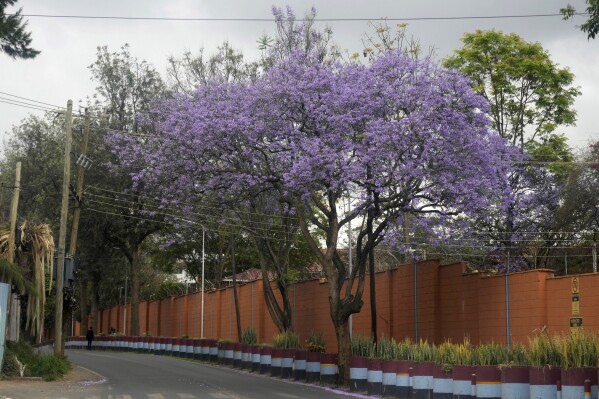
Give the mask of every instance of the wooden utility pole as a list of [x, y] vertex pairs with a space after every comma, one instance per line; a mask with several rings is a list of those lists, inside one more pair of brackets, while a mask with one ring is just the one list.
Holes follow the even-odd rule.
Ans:
[[14, 263], [15, 249], [15, 240], [18, 206], [20, 191], [21, 167], [21, 162], [17, 162], [16, 166], [15, 179], [15, 184], [13, 190], [13, 195], [11, 203], [10, 216], [10, 224], [9, 239], [8, 254], [7, 259], [9, 263]]
[[72, 101], [68, 99], [65, 123], [66, 133], [65, 146], [63, 184], [62, 191], [62, 201], [60, 225], [58, 246], [57, 251], [56, 278], [56, 296], [54, 350], [55, 355], [64, 355], [64, 349], [62, 337], [63, 303], [64, 295], [63, 291], [64, 287], [64, 267], [66, 247], [66, 235], [68, 212], [69, 186], [70, 174], [70, 164], [72, 133]]
[[[16, 244], [15, 243], [15, 237], [17, 226], [17, 221], [18, 205], [20, 194], [21, 162], [17, 162], [15, 174], [15, 184], [13, 190], [13, 194], [10, 211], [10, 226], [8, 246], [7, 259], [8, 263], [14, 263], [15, 259]], [[10, 314], [20, 310], [13, 308], [12, 300], [12, 296], [9, 289], [7, 304], [8, 304], [6, 311], [6, 319], [8, 324], [7, 333], [7, 338], [13, 340], [18, 340], [18, 324], [15, 329], [14, 324], [16, 320]], [[6, 276], [2, 275], [2, 280], [4, 280]]]
[[[73, 216], [70, 240], [69, 253], [73, 257], [76, 252], [79, 224], [81, 211], [81, 207], [83, 200], [83, 189], [85, 166], [84, 168], [83, 163], [79, 163], [78, 165], [76, 187], [75, 206]], [[87, 149], [89, 140], [90, 126], [90, 119], [89, 112], [86, 108], [85, 113], [85, 121], [82, 148], [82, 158], [85, 158], [87, 154]]]
[[[90, 130], [90, 117], [88, 109], [86, 109], [81, 154], [81, 162], [77, 162], [78, 165], [76, 182], [75, 205], [73, 215], [71, 230], [69, 250], [68, 254], [74, 257], [76, 252], [80, 219], [81, 212], [81, 208], [83, 201], [83, 189], [85, 166]], [[74, 312], [71, 310], [71, 334], [74, 334]], [[82, 290], [86, 288], [84, 284], [81, 284]], [[82, 300], [86, 295], [81, 295]], [[83, 312], [82, 313], [82, 318], [84, 317]]]

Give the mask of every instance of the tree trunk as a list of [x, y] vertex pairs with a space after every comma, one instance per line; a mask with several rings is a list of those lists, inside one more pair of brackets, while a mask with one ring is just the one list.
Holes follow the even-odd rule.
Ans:
[[375, 273], [375, 257], [373, 245], [374, 238], [373, 237], [373, 228], [374, 210], [372, 207], [368, 212], [369, 214], [367, 222], [368, 246], [369, 270], [370, 301], [371, 309], [371, 335], [375, 344], [377, 341], [377, 319], [376, 296]]
[[79, 301], [81, 320], [81, 325], [80, 334], [84, 334], [88, 329], [88, 325], [87, 321], [88, 317], [88, 308], [87, 303], [88, 299], [87, 292], [87, 286], [86, 282], [79, 282]]
[[345, 386], [349, 379], [349, 360], [351, 356], [351, 340], [349, 326], [349, 318], [343, 318], [341, 319], [335, 319], [334, 322], [335, 331], [338, 343], [338, 368], [339, 366], [338, 383], [339, 386]]
[[240, 314], [239, 307], [239, 302], [237, 288], [236, 270], [235, 247], [235, 235], [231, 231], [230, 240], [230, 252], [231, 256], [232, 276], [233, 283], [234, 303], [236, 318], [237, 333], [238, 333], [237, 341], [240, 342], [242, 337], [241, 324]]
[[129, 336], [139, 336], [139, 313], [140, 291], [140, 272], [142, 260], [141, 245], [137, 245], [132, 251], [131, 266], [131, 319], [129, 327]]
[[[90, 322], [90, 326], [94, 327], [99, 334], [99, 327], [96, 319], [98, 315], [99, 310], [99, 306], [98, 285], [96, 284], [91, 284], [91, 299]], [[81, 332], [85, 335], [86, 330]]]

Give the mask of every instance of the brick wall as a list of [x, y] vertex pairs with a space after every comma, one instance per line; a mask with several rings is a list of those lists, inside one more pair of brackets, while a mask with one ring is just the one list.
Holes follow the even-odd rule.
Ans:
[[[465, 263], [441, 265], [435, 259], [397, 266], [394, 270], [376, 273], [377, 328], [379, 334], [399, 340], [405, 337], [415, 338], [417, 331], [419, 338], [438, 343], [446, 339], [459, 343], [467, 335], [473, 343], [493, 341], [503, 343], [507, 341], [506, 275], [465, 274]], [[540, 269], [509, 274], [509, 314], [511, 342], [527, 342], [528, 338], [545, 327], [552, 333], [568, 331], [572, 309], [572, 278], [578, 278], [580, 313], [586, 328], [599, 328], [599, 273], [562, 277], [553, 277], [552, 271]], [[140, 334], [148, 332], [154, 336], [182, 336], [199, 337], [201, 328], [201, 292], [140, 303]], [[313, 280], [299, 283], [290, 288], [290, 299], [293, 310], [293, 323], [302, 343], [311, 332], [323, 333], [329, 350], [336, 349], [336, 338], [330, 317], [328, 283]], [[223, 338], [238, 340], [234, 307], [233, 289], [229, 288], [204, 292], [204, 336], [208, 338]], [[277, 330], [264, 303], [262, 280], [238, 286], [240, 314], [242, 328], [255, 327], [260, 342], [270, 342]], [[362, 311], [352, 317], [352, 330], [354, 334], [370, 335], [371, 325], [370, 294], [367, 277]], [[102, 310], [96, 319], [100, 321], [100, 331], [107, 333], [111, 326], [122, 332], [123, 306]], [[130, 323], [130, 308], [126, 315]], [[418, 324], [416, 329], [416, 312]]]

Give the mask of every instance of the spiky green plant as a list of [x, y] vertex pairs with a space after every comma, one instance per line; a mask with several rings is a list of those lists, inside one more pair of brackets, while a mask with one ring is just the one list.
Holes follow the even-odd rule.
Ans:
[[456, 364], [461, 365], [473, 365], [473, 355], [474, 349], [469, 338], [465, 337], [463, 343], [455, 345], [455, 358]]
[[351, 348], [352, 356], [357, 357], [369, 357], [373, 351], [374, 345], [374, 341], [372, 337], [370, 337], [358, 334], [353, 334], [351, 338]]
[[535, 367], [556, 366], [556, 367], [561, 366], [561, 359], [557, 345], [557, 340], [554, 339], [546, 333], [542, 333], [532, 338], [529, 338], [529, 342], [526, 350], [528, 359], [531, 365]]
[[395, 360], [410, 360], [411, 354], [414, 350], [414, 344], [410, 338], [405, 338], [404, 340], [400, 341], [395, 344], [396, 348], [395, 349]]
[[257, 335], [256, 330], [252, 327], [248, 327], [243, 330], [241, 339], [241, 343], [251, 345], [255, 345], [257, 342]]
[[273, 336], [273, 348], [282, 349], [297, 349], [300, 347], [299, 340], [299, 336], [292, 331], [289, 330], [282, 332]]
[[497, 365], [504, 364], [508, 362], [508, 350], [505, 346], [492, 342], [478, 345], [473, 352], [473, 365]]
[[596, 367], [599, 354], [599, 350], [598, 337], [596, 332], [588, 331], [581, 329], [575, 329], [569, 334], [564, 334], [554, 337], [555, 344], [557, 348], [561, 361], [561, 367], [565, 369], [571, 368], [590, 367]]
[[382, 360], [391, 360], [396, 358], [396, 343], [393, 338], [389, 338], [382, 336], [378, 341], [376, 345], [376, 349], [375, 358]]
[[526, 349], [523, 344], [519, 343], [514, 344], [511, 350], [508, 351], [508, 363], [511, 365], [529, 366], [531, 363]]
[[316, 333], [312, 331], [308, 337], [305, 342], [307, 347], [308, 351], [313, 352], [326, 353], [326, 343], [324, 337], [322, 333]]
[[449, 339], [440, 344], [437, 348], [435, 355], [435, 362], [443, 366], [443, 370], [447, 373], [451, 371], [456, 363], [456, 346]]
[[413, 345], [412, 349], [413, 348], [410, 360], [417, 362], [430, 362], [435, 361], [437, 349], [434, 344], [429, 344], [427, 340], [423, 340], [421, 339], [418, 344]]

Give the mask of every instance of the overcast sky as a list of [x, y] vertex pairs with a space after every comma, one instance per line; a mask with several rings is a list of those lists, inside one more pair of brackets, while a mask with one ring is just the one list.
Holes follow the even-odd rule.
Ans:
[[[27, 17], [33, 40], [33, 47], [43, 52], [34, 60], [13, 60], [0, 52], [0, 133], [4, 140], [11, 134], [12, 128], [30, 113], [42, 115], [42, 112], [4, 103], [5, 93], [64, 107], [70, 98], [75, 104], [93, 94], [94, 86], [87, 67], [94, 62], [97, 46], [107, 45], [110, 51], [116, 51], [125, 43], [129, 43], [132, 54], [151, 63], [163, 74], [169, 56], [179, 56], [186, 51], [196, 52], [203, 47], [209, 54], [226, 39], [236, 48], [243, 51], [247, 58], [256, 58], [257, 37], [274, 32], [274, 22], [230, 21], [148, 21]], [[203, 18], [272, 18], [271, 7], [291, 5], [299, 18], [313, 5], [317, 10], [318, 18], [362, 18], [419, 18], [545, 14], [557, 13], [568, 1], [580, 11], [585, 9], [584, 0], [455, 0], [451, 1], [433, 0], [371, 0], [367, 1], [339, 0], [302, 0], [274, 1], [206, 0], [202, 1], [182, 0], [107, 0], [94, 2], [58, 0], [20, 0], [17, 4], [27, 14], [142, 17]], [[576, 83], [583, 92], [574, 105], [578, 115], [577, 126], [559, 129], [569, 137], [571, 147], [582, 147], [599, 138], [599, 39], [588, 41], [585, 34], [575, 27], [585, 19], [576, 16], [573, 23], [557, 17], [432, 20], [409, 21], [408, 33], [418, 39], [424, 48], [435, 46], [439, 58], [444, 58], [460, 47], [463, 34], [478, 29], [494, 29], [518, 34], [528, 41], [540, 42], [555, 62], [570, 69], [576, 76]], [[336, 21], [323, 23], [333, 28], [335, 42], [350, 52], [361, 51], [363, 34], [369, 30], [367, 21]]]

